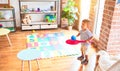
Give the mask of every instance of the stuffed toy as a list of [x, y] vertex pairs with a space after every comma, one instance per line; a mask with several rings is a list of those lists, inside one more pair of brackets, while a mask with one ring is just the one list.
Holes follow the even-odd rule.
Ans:
[[28, 24], [31, 23], [31, 16], [29, 14], [25, 14], [22, 20], [22, 21], [24, 24]]

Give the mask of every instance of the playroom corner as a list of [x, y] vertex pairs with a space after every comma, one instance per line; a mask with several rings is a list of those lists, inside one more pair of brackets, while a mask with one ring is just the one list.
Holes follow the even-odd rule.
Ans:
[[0, 0], [0, 71], [120, 71], [120, 46], [119, 42], [120, 36], [119, 30], [120, 26], [119, 16], [120, 10], [120, 0], [65, 0]]

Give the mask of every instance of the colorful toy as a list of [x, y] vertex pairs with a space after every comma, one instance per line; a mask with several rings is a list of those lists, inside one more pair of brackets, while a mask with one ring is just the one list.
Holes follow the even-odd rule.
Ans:
[[56, 16], [55, 15], [51, 15], [49, 14], [45, 16], [45, 21], [50, 22], [55, 22], [56, 20]]
[[37, 12], [40, 12], [40, 8], [37, 8]]
[[71, 38], [71, 40], [76, 40], [76, 36], [72, 35]]
[[32, 33], [35, 33], [35, 30], [32, 30]]
[[51, 11], [54, 11], [54, 7], [52, 6], [50, 6]]
[[27, 5], [22, 5], [21, 9], [23, 13], [24, 12], [27, 13], [25, 12], [30, 12], [30, 8], [29, 10]]

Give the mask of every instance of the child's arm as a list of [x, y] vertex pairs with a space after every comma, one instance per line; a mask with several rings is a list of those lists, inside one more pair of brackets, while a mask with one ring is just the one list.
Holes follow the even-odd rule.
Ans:
[[76, 36], [77, 38], [80, 34], [80, 31]]
[[85, 41], [88, 42], [88, 43], [93, 40], [93, 36], [91, 37], [90, 38]]
[[99, 66], [99, 61], [100, 55], [96, 55], [96, 61], [94, 71], [98, 70], [97, 69], [98, 64]]

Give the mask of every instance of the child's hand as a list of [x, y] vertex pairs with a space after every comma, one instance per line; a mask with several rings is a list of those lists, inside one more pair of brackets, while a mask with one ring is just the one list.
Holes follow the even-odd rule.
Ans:
[[77, 34], [76, 37], [78, 37]]
[[84, 42], [89, 43], [91, 43], [87, 40]]

